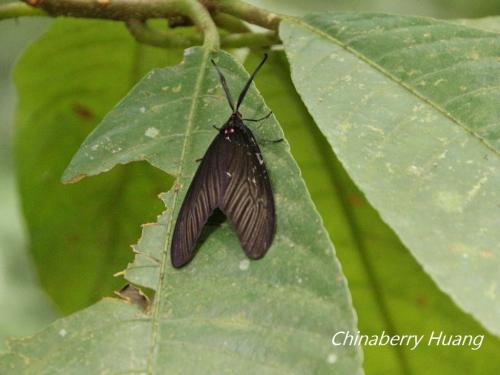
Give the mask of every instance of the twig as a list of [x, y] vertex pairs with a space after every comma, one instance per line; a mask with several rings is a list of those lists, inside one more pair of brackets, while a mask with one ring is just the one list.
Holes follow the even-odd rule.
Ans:
[[238, 0], [215, 0], [213, 2], [217, 10], [229, 14], [253, 24], [255, 24], [271, 30], [277, 30], [281, 19], [280, 15], [265, 10]]
[[126, 22], [130, 31], [139, 41], [149, 44], [165, 47], [199, 44], [199, 38], [195, 36], [178, 35], [171, 33], [160, 33], [145, 26], [144, 21], [150, 19], [157, 18], [188, 17], [203, 33], [203, 43], [207, 48], [214, 49], [219, 48], [220, 43], [218, 31], [214, 20], [220, 27], [237, 34], [228, 35], [223, 38], [223, 47], [238, 47], [247, 46], [254, 47], [265, 46], [280, 43], [276, 33], [249, 33], [246, 26], [241, 20], [258, 25], [271, 30], [276, 31], [281, 20], [281, 16], [238, 0], [95, 0], [23, 0], [26, 4], [16, 3], [0, 6], [0, 19], [14, 18], [24, 16], [39, 16], [43, 15], [101, 19], [120, 20]]
[[212, 15], [214, 21], [218, 27], [226, 30], [231, 32], [240, 33], [249, 32], [250, 30], [248, 26], [241, 20], [231, 15], [219, 12], [217, 12]]
[[[144, 21], [136, 20], [129, 20], [126, 24], [129, 31], [134, 37], [138, 41], [144, 44], [165, 48], [172, 47], [182, 48], [202, 44], [202, 39], [200, 35], [192, 34], [182, 34], [175, 32], [158, 30], [150, 28]], [[257, 33], [248, 32], [229, 34], [221, 37], [221, 46], [227, 48], [252, 47], [264, 47], [273, 45], [280, 42], [276, 32], [271, 32]]]

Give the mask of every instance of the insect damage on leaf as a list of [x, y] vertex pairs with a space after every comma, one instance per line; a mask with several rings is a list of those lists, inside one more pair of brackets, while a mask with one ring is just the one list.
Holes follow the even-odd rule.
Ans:
[[130, 304], [134, 304], [140, 306], [144, 312], [150, 311], [149, 310], [151, 302], [148, 296], [143, 293], [140, 289], [130, 284], [127, 284], [119, 290], [115, 292], [115, 294]]

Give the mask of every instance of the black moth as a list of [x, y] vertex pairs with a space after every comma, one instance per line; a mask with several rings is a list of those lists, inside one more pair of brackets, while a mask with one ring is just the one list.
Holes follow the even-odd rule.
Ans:
[[272, 243], [276, 228], [275, 208], [273, 195], [269, 178], [260, 149], [250, 129], [244, 124], [243, 120], [259, 121], [269, 117], [270, 113], [261, 119], [244, 119], [238, 110], [256, 74], [267, 58], [266, 54], [263, 59], [249, 78], [239, 96], [236, 106], [234, 106], [225, 78], [213, 60], [212, 62], [218, 74], [232, 113], [226, 123], [222, 126], [203, 157], [186, 195], [178, 216], [173, 234], [171, 248], [171, 259], [173, 266], [177, 268], [183, 266], [193, 258], [196, 243], [208, 219], [216, 209], [220, 209], [235, 229], [246, 255], [253, 260], [264, 256]]

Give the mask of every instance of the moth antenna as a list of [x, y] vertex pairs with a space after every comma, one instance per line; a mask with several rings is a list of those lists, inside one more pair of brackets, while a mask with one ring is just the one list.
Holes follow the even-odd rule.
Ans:
[[263, 59], [255, 69], [249, 78], [239, 96], [235, 112], [237, 112], [246, 95], [249, 88], [255, 76], [267, 59], [268, 56], [266, 52]]
[[235, 109], [231, 95], [225, 78], [223, 74], [213, 59], [211, 59], [211, 61], [217, 71], [224, 91], [229, 104], [234, 114], [236, 112]]

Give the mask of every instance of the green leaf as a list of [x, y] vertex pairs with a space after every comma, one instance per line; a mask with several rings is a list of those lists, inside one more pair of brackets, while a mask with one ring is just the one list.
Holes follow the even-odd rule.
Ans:
[[[16, 184], [13, 171], [12, 154], [11, 150], [15, 93], [10, 73], [17, 56], [25, 46], [34, 40], [41, 34], [51, 21], [47, 19], [32, 19], [5, 21], [0, 22], [0, 43], [2, 50], [0, 57], [0, 130], [0, 282], [0, 352], [5, 350], [4, 339], [8, 336], [24, 336], [34, 333], [54, 320], [56, 316], [51, 305], [39, 286], [38, 280], [33, 277], [33, 269], [31, 260], [28, 256], [25, 238], [25, 232], [20, 210]], [[19, 33], [19, 28], [23, 29], [24, 33]]]
[[[497, 374], [499, 365], [491, 360], [500, 349], [500, 340], [486, 332], [469, 316], [463, 313], [446, 295], [439, 291], [419, 265], [353, 184], [333, 154], [331, 147], [317, 128], [294, 89], [288, 69], [286, 58], [282, 53], [273, 53], [257, 77], [257, 86], [278, 119], [291, 145], [292, 153], [300, 168], [308, 188], [334, 243], [352, 294], [359, 321], [359, 329], [363, 334], [378, 335], [383, 331], [387, 333], [424, 335], [427, 340], [432, 331], [453, 334], [472, 335], [478, 343], [485, 336], [480, 349], [472, 350], [470, 346], [450, 347], [421, 344], [414, 350], [404, 346], [364, 346], [364, 368], [367, 374], [438, 374], [443, 375], [472, 374]], [[255, 65], [261, 56], [256, 56], [246, 64], [249, 68]], [[432, 362], [432, 369], [427, 365]]]
[[479, 29], [486, 31], [500, 33], [500, 17], [496, 16], [491, 16], [493, 17], [489, 17], [470, 19], [463, 19], [451, 21], [464, 26], [471, 27]]
[[292, 79], [305, 104], [348, 172], [383, 218], [395, 231], [435, 281], [460, 307], [469, 312], [493, 333], [500, 334], [500, 301], [496, 294], [500, 278], [498, 271], [500, 264], [498, 199], [498, 187], [500, 182], [498, 148], [500, 144], [499, 114], [500, 42], [498, 35], [426, 18], [367, 14], [323, 14], [285, 21], [280, 31], [292, 69]]
[[14, 179], [11, 173], [5, 172], [0, 169], [0, 200], [2, 204], [0, 208], [0, 312], [0, 352], [4, 351], [4, 338], [14, 335], [18, 336], [32, 334], [54, 320], [56, 316], [46, 297], [41, 291], [37, 282], [32, 276], [32, 267], [23, 245], [21, 218], [17, 206], [17, 199]]
[[59, 181], [64, 169], [81, 143], [102, 117], [144, 73], [154, 67], [180, 60], [181, 53], [173, 51], [168, 54], [164, 51], [137, 45], [121, 24], [101, 21], [57, 20], [43, 36], [24, 52], [14, 71], [19, 98], [15, 145], [17, 175], [22, 201], [22, 206], [30, 237], [30, 247], [42, 285], [63, 312], [68, 313], [85, 307], [123, 285], [123, 280], [112, 276], [123, 268], [132, 257], [128, 247], [140, 234], [139, 225], [145, 221], [153, 219], [161, 206], [155, 196], [169, 185], [165, 175], [143, 163], [122, 167], [110, 173], [74, 186], [65, 186]]
[[[186, 373], [309, 373], [313, 368], [316, 373], [362, 374], [360, 349], [355, 347], [332, 347], [331, 340], [333, 333], [342, 330], [356, 331], [355, 318], [347, 288], [332, 246], [306, 190], [286, 143], [263, 145], [263, 153], [273, 185], [277, 205], [278, 231], [269, 253], [260, 261], [248, 261], [232, 229], [226, 224], [204, 235], [199, 251], [193, 261], [185, 268], [178, 270], [171, 268], [169, 254], [170, 235], [177, 212], [201, 156], [216, 133], [210, 124], [222, 124], [231, 113], [209, 58], [215, 58], [225, 73], [231, 92], [238, 92], [249, 75], [226, 52], [212, 53], [198, 47], [187, 50], [182, 65], [152, 71], [106, 116], [100, 126], [89, 136], [73, 159], [65, 174], [65, 180], [73, 180], [107, 170], [117, 164], [143, 159], [177, 177], [174, 188], [163, 197], [167, 209], [155, 223], [144, 226], [143, 235], [135, 249], [137, 257], [125, 272], [129, 281], [155, 289], [154, 303], [145, 314], [122, 302], [105, 300], [81, 313], [55, 323], [52, 327], [29, 340], [13, 342], [11, 353], [0, 362], [0, 373], [19, 373], [48, 367], [51, 373], [67, 373], [77, 368], [84, 373], [95, 373], [105, 369], [110, 372]], [[269, 111], [253, 86], [242, 108], [243, 115], [251, 117]], [[257, 139], [274, 139], [282, 135], [277, 122], [271, 119], [255, 131]]]

